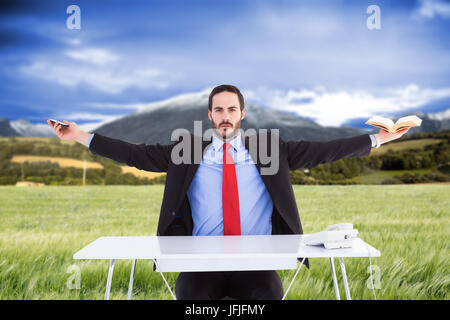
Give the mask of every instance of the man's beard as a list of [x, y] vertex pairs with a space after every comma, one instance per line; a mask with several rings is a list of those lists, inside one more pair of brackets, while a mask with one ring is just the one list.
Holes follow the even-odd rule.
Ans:
[[[234, 127], [233, 124], [229, 122], [223, 122], [218, 125], [216, 123], [214, 120], [211, 120], [212, 124], [212, 126], [217, 135], [221, 136], [223, 140], [232, 138], [237, 135], [240, 129], [241, 125], [241, 120], [238, 121]], [[224, 124], [228, 124], [235, 128], [230, 133], [222, 134], [219, 129], [220, 129], [220, 126]]]

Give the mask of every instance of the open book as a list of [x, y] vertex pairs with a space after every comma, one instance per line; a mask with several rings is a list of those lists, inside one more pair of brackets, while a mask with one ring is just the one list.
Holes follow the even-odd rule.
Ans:
[[422, 121], [421, 119], [414, 115], [410, 116], [399, 118], [395, 124], [391, 119], [378, 116], [371, 117], [366, 123], [366, 124], [381, 128], [391, 133], [395, 133], [405, 128], [420, 126]]

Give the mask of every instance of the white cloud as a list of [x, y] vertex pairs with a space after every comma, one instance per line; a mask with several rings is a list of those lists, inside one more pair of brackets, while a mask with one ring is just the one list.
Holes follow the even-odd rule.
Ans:
[[111, 115], [99, 113], [79, 112], [74, 112], [72, 113], [65, 113], [58, 116], [57, 117], [68, 121], [75, 122], [79, 120], [84, 120], [93, 121], [97, 120], [104, 121], [111, 121], [123, 116], [124, 115]]
[[117, 103], [99, 102], [88, 102], [90, 103], [85, 103], [82, 105], [90, 108], [101, 109], [122, 109], [133, 110], [137, 110], [143, 107], [144, 103], [124, 104]]
[[[107, 123], [112, 122], [124, 116], [125, 115], [112, 115], [99, 113], [79, 112], [75, 112], [71, 113], [64, 113], [54, 116], [59, 119], [64, 120], [71, 122], [75, 122], [83, 131], [91, 132], [100, 126]], [[79, 124], [76, 122], [83, 122], [83, 124]]]
[[77, 126], [82, 130], [86, 132], [92, 132], [99, 127], [105, 123], [101, 121], [99, 122], [93, 122], [87, 123], [80, 125]]
[[252, 100], [256, 103], [260, 103], [277, 109], [296, 112], [298, 115], [314, 119], [318, 123], [325, 126], [339, 126], [351, 119], [358, 118], [368, 118], [374, 115], [387, 116], [394, 114], [399, 114], [437, 100], [450, 97], [450, 88], [434, 89], [422, 89], [413, 83], [403, 88], [386, 91], [376, 96], [371, 93], [364, 91], [347, 92], [347, 91], [328, 92], [322, 88], [317, 88], [318, 90], [304, 90], [306, 89], [283, 91], [260, 88], [256, 91], [252, 91]]
[[450, 18], [450, 3], [440, 0], [421, 0], [419, 8], [414, 12], [413, 17], [417, 18], [420, 17], [431, 19], [437, 16], [444, 18]]
[[80, 61], [68, 62], [59, 56], [51, 60], [47, 58], [38, 58], [30, 64], [21, 66], [19, 69], [24, 75], [58, 83], [58, 84], [69, 87], [73, 87], [84, 84], [101, 91], [113, 94], [117, 94], [128, 88], [132, 87], [142, 89], [164, 89], [169, 86], [170, 80], [175, 76], [166, 74], [160, 69], [143, 65], [134, 65], [132, 63], [115, 63], [119, 60], [118, 56], [105, 50], [95, 49], [89, 49], [77, 51], [67, 51], [65, 54]]
[[81, 45], [82, 42], [80, 38], [79, 38], [61, 37], [61, 38], [54, 39], [58, 41], [59, 41], [66, 45], [73, 47], [77, 47]]
[[450, 108], [448, 109], [440, 112], [428, 114], [429, 118], [435, 120], [441, 120], [450, 119]]
[[69, 50], [65, 52], [66, 55], [74, 59], [94, 64], [99, 65], [104, 65], [118, 60], [119, 58], [117, 55], [112, 53], [107, 50], [95, 48], [86, 48], [88, 49], [74, 50]]

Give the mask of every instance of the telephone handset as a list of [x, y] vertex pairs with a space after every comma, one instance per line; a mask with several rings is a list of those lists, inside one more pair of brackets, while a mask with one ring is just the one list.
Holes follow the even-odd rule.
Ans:
[[323, 231], [327, 231], [344, 230], [352, 230], [353, 228], [353, 224], [351, 223], [340, 223], [332, 225], [328, 227]]
[[324, 245], [325, 249], [346, 248], [351, 248], [353, 240], [359, 232], [355, 229], [353, 229], [353, 223], [339, 223], [328, 227], [324, 231], [304, 236], [304, 243], [307, 245]]

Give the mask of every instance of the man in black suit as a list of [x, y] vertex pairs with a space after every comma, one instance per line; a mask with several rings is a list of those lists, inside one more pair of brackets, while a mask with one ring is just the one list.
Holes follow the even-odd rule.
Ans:
[[[307, 168], [345, 158], [369, 155], [371, 148], [398, 138], [409, 130], [405, 129], [395, 134], [382, 130], [376, 135], [366, 134], [354, 137], [323, 142], [301, 141], [284, 141], [272, 131], [249, 135], [243, 135], [239, 125], [245, 116], [244, 99], [239, 89], [231, 85], [222, 85], [213, 89], [209, 97], [208, 116], [213, 127], [211, 137], [202, 137], [186, 134], [172, 145], [156, 145], [134, 144], [96, 134], [91, 134], [80, 130], [76, 124], [64, 120], [69, 126], [63, 127], [49, 123], [62, 140], [73, 140], [88, 146], [91, 152], [140, 169], [155, 172], [167, 172], [165, 188], [156, 235], [162, 236], [179, 235], [303, 234], [302, 228], [291, 183], [289, 171], [301, 168]], [[176, 294], [178, 299], [220, 299], [226, 296], [239, 299], [281, 299], [283, 295], [281, 280], [274, 270], [262, 271], [226, 272], [181, 272], [176, 283]]]

